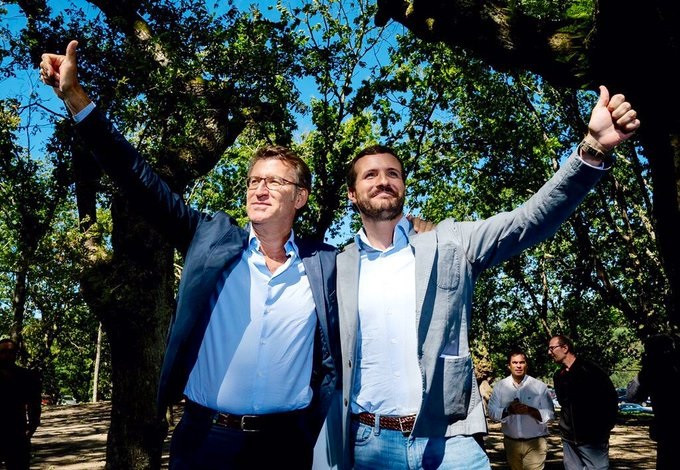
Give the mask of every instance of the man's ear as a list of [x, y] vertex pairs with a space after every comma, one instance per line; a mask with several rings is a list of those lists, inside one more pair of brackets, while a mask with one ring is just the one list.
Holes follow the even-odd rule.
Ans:
[[305, 188], [298, 188], [297, 193], [295, 199], [295, 206], [296, 210], [298, 210], [305, 206], [308, 200], [309, 194], [308, 190]]
[[351, 202], [355, 204], [357, 201], [356, 197], [356, 193], [354, 189], [350, 188], [348, 188], [347, 194], [348, 198]]

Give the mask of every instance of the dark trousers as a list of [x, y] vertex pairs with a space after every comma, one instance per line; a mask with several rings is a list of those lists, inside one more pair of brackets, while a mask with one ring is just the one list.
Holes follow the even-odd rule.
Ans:
[[657, 447], [656, 470], [671, 470], [676, 469], [678, 464], [677, 459], [677, 453], [674, 447], [676, 443], [669, 440], [657, 441]]
[[562, 438], [563, 448], [563, 462], [565, 470], [605, 470], [609, 469], [609, 443], [579, 444], [563, 439]]
[[6, 466], [7, 470], [28, 470], [30, 462], [30, 439], [23, 434], [15, 434], [10, 435], [0, 434], [0, 463], [4, 462]]
[[310, 469], [312, 465], [314, 440], [306, 428], [304, 419], [287, 423], [279, 429], [253, 432], [227, 428], [218, 424], [213, 424], [211, 416], [186, 409], [172, 436], [170, 452], [170, 470], [202, 470], [275, 468]]

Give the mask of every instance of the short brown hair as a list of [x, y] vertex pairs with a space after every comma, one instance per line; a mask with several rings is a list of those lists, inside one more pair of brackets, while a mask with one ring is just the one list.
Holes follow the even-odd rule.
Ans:
[[507, 357], [507, 363], [510, 364], [511, 362], [512, 357], [517, 355], [521, 355], [523, 356], [526, 363], [528, 363], [527, 355], [524, 350], [523, 350], [519, 348], [513, 348], [508, 352]]
[[402, 170], [402, 178], [405, 182], [405, 175], [403, 162], [392, 148], [382, 145], [373, 145], [363, 149], [353, 158], [348, 167], [346, 178], [348, 188], [353, 189], [355, 186], [357, 174], [355, 169], [355, 165], [358, 160], [365, 156], [381, 154], [389, 154], [395, 157], [398, 161]]
[[554, 335], [551, 339], [555, 339], [556, 338], [561, 346], [567, 346], [568, 351], [575, 355], [575, 349], [573, 341], [567, 336], [559, 334], [558, 335]]
[[292, 150], [284, 146], [272, 145], [258, 148], [251, 158], [248, 167], [248, 176], [254, 166], [259, 160], [275, 159], [279, 160], [290, 166], [295, 171], [297, 179], [296, 184], [304, 188], [309, 192], [311, 191], [311, 172], [307, 164]]

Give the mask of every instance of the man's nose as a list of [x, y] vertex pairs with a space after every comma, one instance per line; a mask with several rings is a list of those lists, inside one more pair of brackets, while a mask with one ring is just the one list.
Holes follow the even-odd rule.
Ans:
[[256, 195], [267, 194], [269, 193], [269, 190], [264, 179], [261, 179], [257, 184], [257, 185], [254, 190]]
[[388, 186], [389, 184], [389, 180], [386, 173], [382, 173], [382, 172], [378, 174], [378, 179], [377, 183], [384, 186]]

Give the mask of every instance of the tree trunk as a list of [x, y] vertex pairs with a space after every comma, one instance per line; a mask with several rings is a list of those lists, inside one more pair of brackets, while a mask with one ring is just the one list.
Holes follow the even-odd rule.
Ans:
[[668, 294], [668, 317], [673, 325], [680, 326], [680, 246], [677, 241], [680, 237], [680, 138], [678, 133], [672, 134], [664, 131], [667, 122], [654, 122], [658, 120], [651, 117], [640, 131], [639, 138], [649, 162], [653, 181], [653, 217], [658, 248], [662, 259], [665, 273], [669, 281], [670, 287]]
[[98, 330], [96, 348], [96, 352], [95, 359], [93, 376], [92, 399], [93, 404], [98, 402], [98, 387], [101, 358], [102, 330], [102, 326], [101, 321], [98, 326]]
[[25, 308], [27, 289], [28, 265], [22, 260], [19, 270], [15, 273], [16, 279], [12, 300], [12, 305], [13, 319], [10, 331], [10, 337], [18, 346], [21, 354], [23, 350], [23, 329]]
[[82, 278], [83, 293], [90, 307], [99, 314], [111, 348], [112, 381], [113, 385], [111, 421], [107, 444], [107, 469], [152, 469], [159, 468], [163, 440], [168, 429], [164, 421], [164, 411], [156, 408], [156, 396], [168, 322], [174, 309], [173, 293], [174, 289], [173, 250], [158, 233], [130, 210], [129, 203], [117, 196], [112, 208], [113, 226], [112, 242], [114, 253], [112, 260], [98, 263]]

